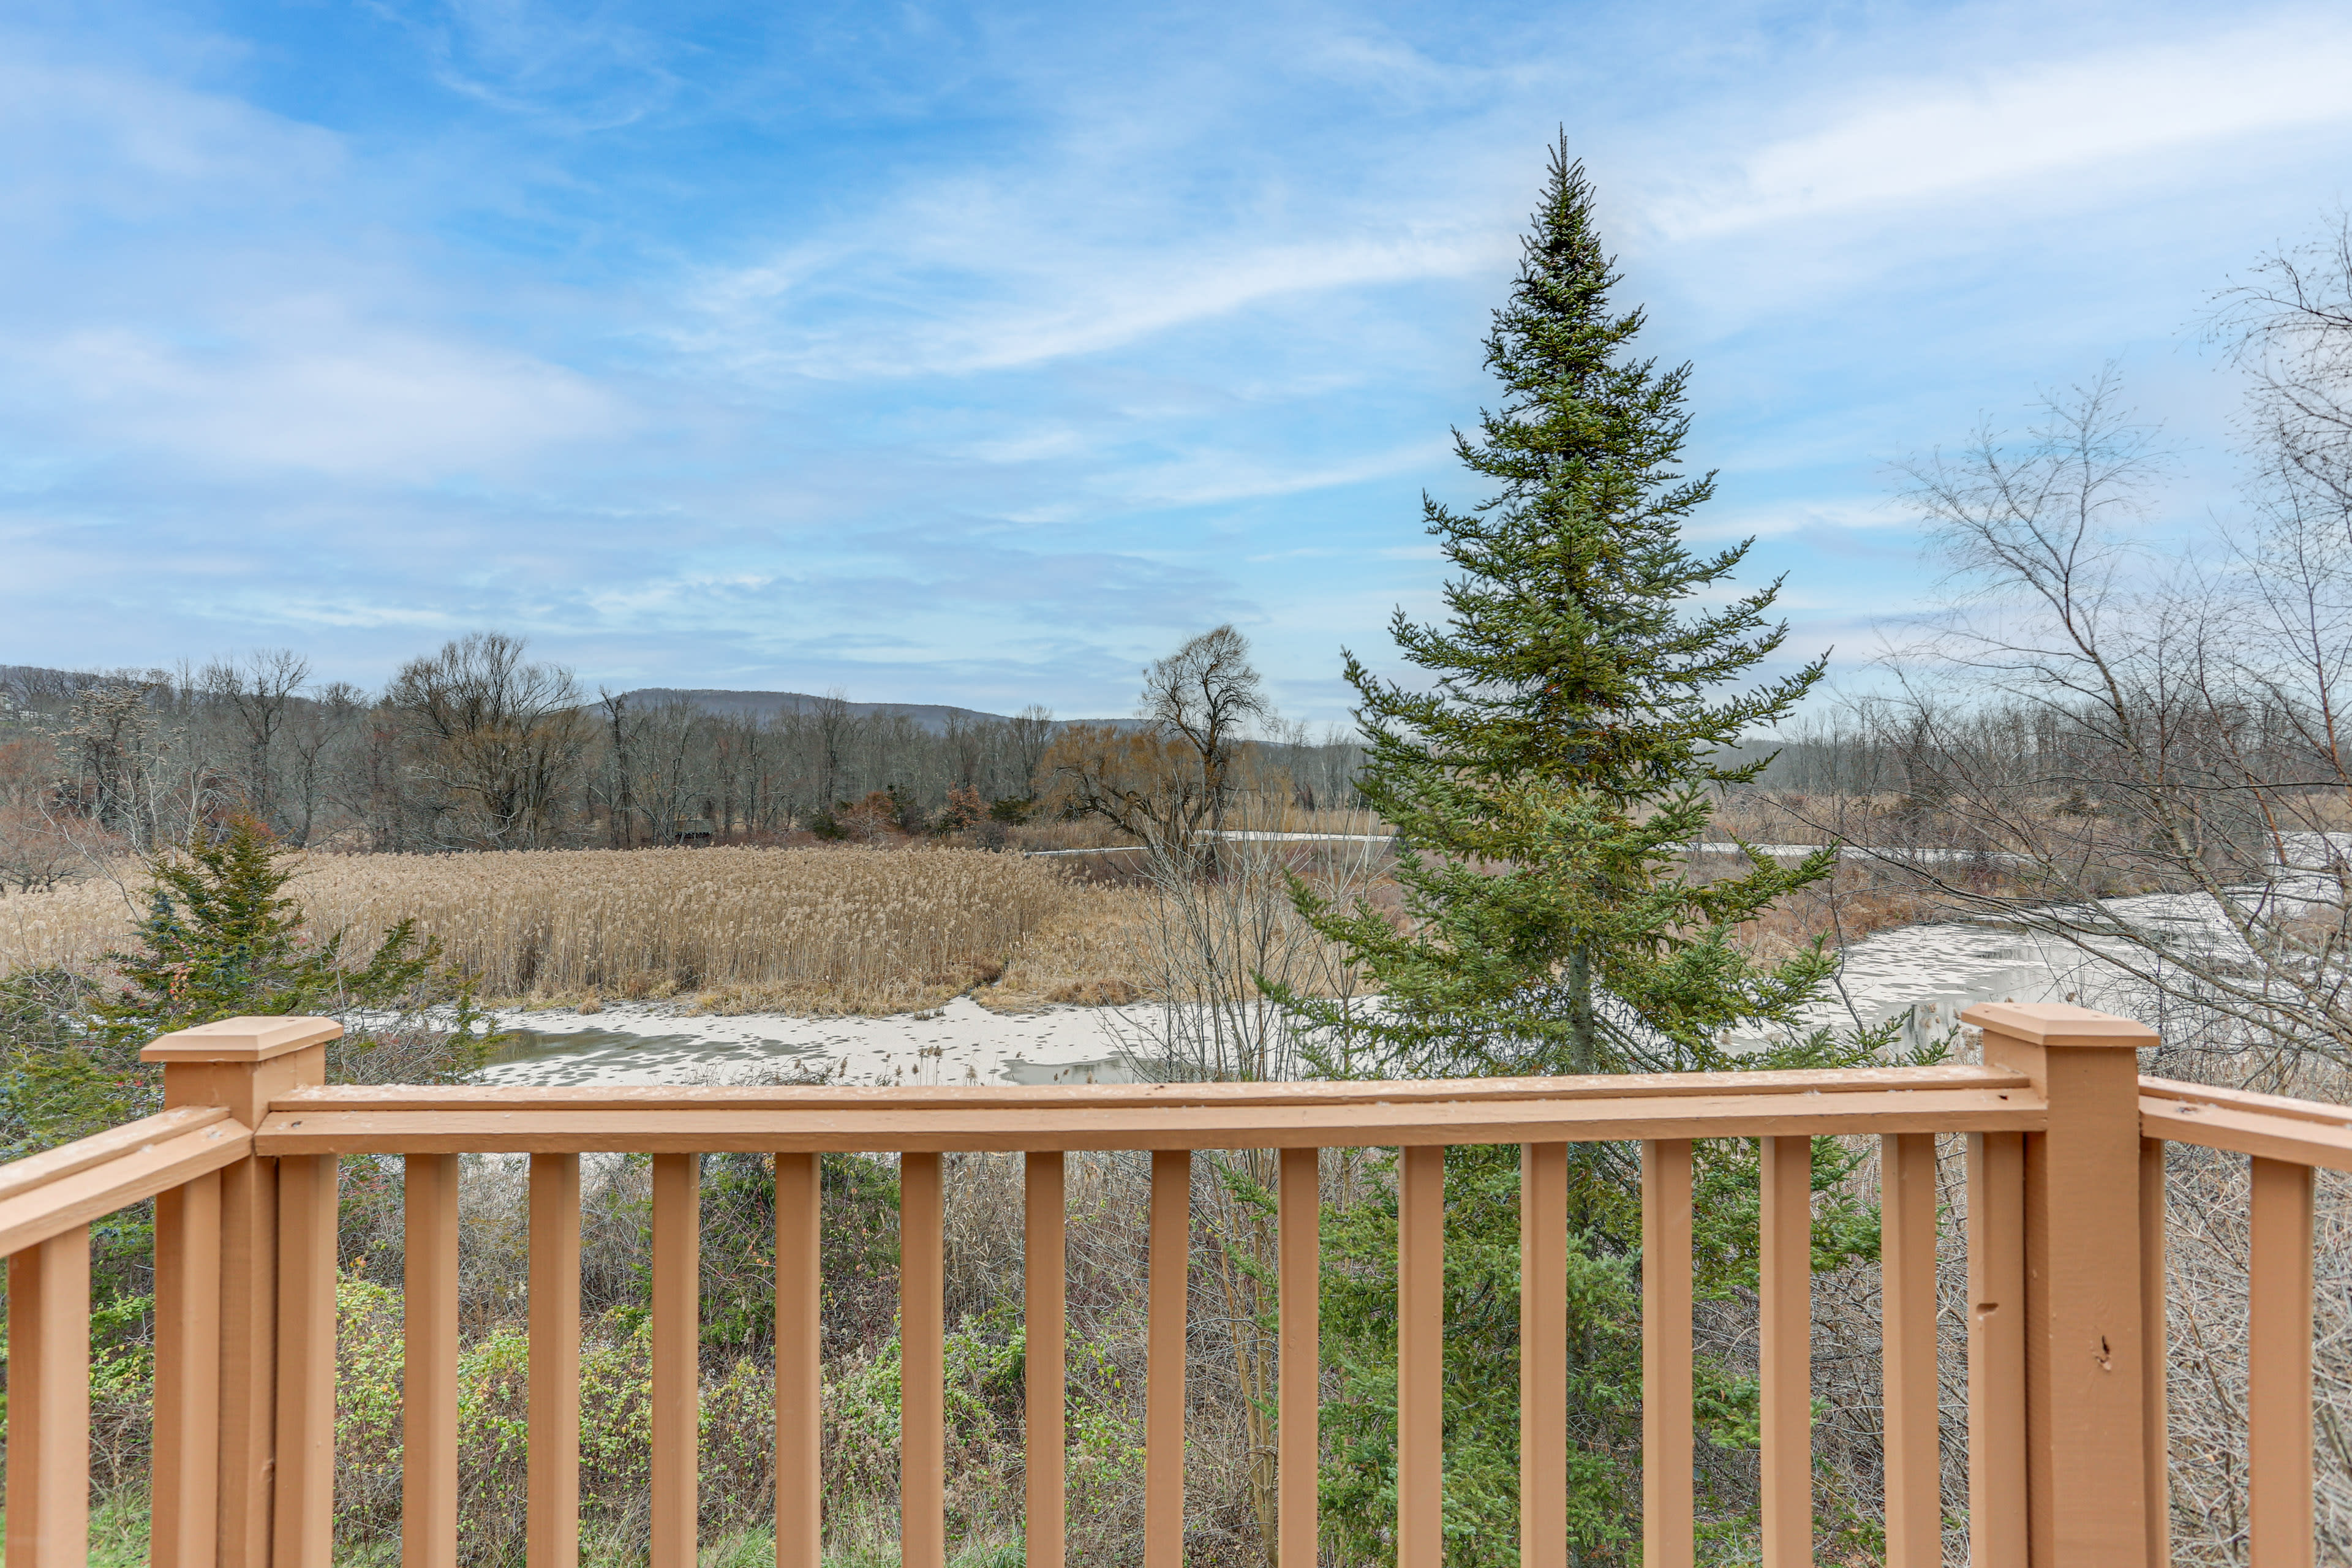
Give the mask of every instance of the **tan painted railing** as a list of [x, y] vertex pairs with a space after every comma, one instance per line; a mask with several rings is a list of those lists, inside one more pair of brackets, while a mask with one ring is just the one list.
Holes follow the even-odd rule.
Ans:
[[[80, 1568], [87, 1552], [89, 1220], [157, 1197], [152, 1561], [161, 1568], [328, 1568], [332, 1538], [337, 1157], [387, 1152], [406, 1161], [402, 1568], [454, 1568], [457, 1540], [457, 1156], [474, 1151], [530, 1155], [529, 1565], [575, 1568], [578, 1556], [580, 1154], [618, 1151], [653, 1155], [652, 1568], [696, 1563], [698, 1154], [735, 1150], [773, 1153], [777, 1192], [776, 1551], [779, 1568], [819, 1565], [819, 1154], [896, 1151], [901, 1171], [902, 1547], [908, 1568], [940, 1568], [944, 1559], [941, 1152], [982, 1149], [1025, 1154], [1028, 1563], [1063, 1566], [1063, 1153], [1075, 1150], [1151, 1151], [1150, 1257], [1186, 1257], [1192, 1150], [1278, 1148], [1278, 1549], [1286, 1563], [1316, 1560], [1318, 1149], [1399, 1148], [1399, 1565], [1441, 1563], [1444, 1147], [1522, 1143], [1522, 1559], [1528, 1568], [1565, 1568], [1567, 1144], [1605, 1139], [1642, 1143], [1645, 1565], [1693, 1563], [1692, 1141], [1761, 1139], [1762, 1549], [1769, 1568], [1812, 1561], [1810, 1330], [1811, 1137], [1882, 1138], [1886, 1560], [1907, 1568], [1941, 1563], [1937, 1347], [1936, 1134], [1968, 1135], [1969, 1544], [1985, 1568], [2114, 1568], [2164, 1561], [2161, 1141], [2188, 1141], [2254, 1156], [2252, 1552], [2256, 1568], [2311, 1563], [2311, 1167], [2352, 1168], [2352, 1110], [2137, 1078], [2142, 1026], [2071, 1006], [1979, 1006], [1984, 1066], [1448, 1082], [1049, 1088], [492, 1089], [320, 1087], [330, 1020], [243, 1018], [163, 1037], [145, 1055], [165, 1065], [165, 1113], [0, 1170], [0, 1247], [9, 1254], [8, 1568]], [[1185, 1270], [1150, 1270], [1145, 1563], [1175, 1568], [1181, 1554]]]

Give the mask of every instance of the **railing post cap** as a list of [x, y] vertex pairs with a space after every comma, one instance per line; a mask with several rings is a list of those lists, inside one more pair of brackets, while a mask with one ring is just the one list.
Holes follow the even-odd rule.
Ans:
[[239, 1016], [202, 1025], [159, 1037], [141, 1050], [142, 1061], [170, 1063], [258, 1063], [341, 1037], [343, 1026], [333, 1019], [310, 1016]]
[[2019, 1004], [2004, 1002], [1978, 1004], [1960, 1014], [1961, 1022], [2045, 1047], [2140, 1047], [2158, 1044], [2158, 1034], [2142, 1023], [2069, 1004]]

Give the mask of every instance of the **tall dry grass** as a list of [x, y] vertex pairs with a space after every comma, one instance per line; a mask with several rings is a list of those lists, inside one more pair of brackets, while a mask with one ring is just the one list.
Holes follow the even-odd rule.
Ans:
[[[478, 977], [486, 999], [693, 996], [712, 1010], [776, 1008], [821, 1013], [880, 1013], [925, 1006], [1002, 977], [1033, 936], [1053, 932], [1048, 973], [1032, 972], [1036, 994], [1134, 987], [1132, 976], [1093, 972], [1119, 961], [1120, 944], [1083, 940], [1098, 915], [1118, 925], [1127, 898], [1116, 888], [1082, 888], [1059, 862], [957, 847], [780, 849], [728, 847], [485, 853], [442, 856], [303, 856], [290, 888], [316, 931], [349, 930], [363, 940], [404, 918], [441, 942], [446, 957]], [[0, 973], [54, 964], [89, 969], [126, 940], [140, 902], [140, 880], [133, 875], [0, 898]]]
[[[129, 938], [129, 927], [139, 912], [130, 886], [109, 876], [63, 883], [44, 891], [0, 890], [0, 974], [51, 967], [87, 968]], [[122, 868], [122, 875], [136, 877], [136, 867]]]

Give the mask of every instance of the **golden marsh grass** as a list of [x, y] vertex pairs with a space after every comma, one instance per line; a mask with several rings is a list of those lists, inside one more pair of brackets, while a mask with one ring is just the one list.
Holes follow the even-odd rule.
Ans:
[[[303, 858], [290, 888], [317, 931], [351, 930], [355, 944], [409, 917], [496, 1000], [690, 996], [709, 1010], [884, 1013], [922, 1006], [1007, 977], [990, 997], [1000, 1005], [1133, 994], [1134, 981], [1120, 965], [1131, 890], [1076, 883], [1061, 863], [963, 848], [712, 848]], [[52, 964], [88, 969], [127, 938], [141, 880], [134, 873], [120, 883], [102, 879], [0, 899], [0, 973]]]

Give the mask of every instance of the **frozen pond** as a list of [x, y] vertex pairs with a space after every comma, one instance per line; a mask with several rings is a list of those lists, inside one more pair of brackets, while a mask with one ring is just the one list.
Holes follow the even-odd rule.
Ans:
[[[961, 997], [935, 1010], [881, 1017], [808, 1017], [777, 1014], [698, 1016], [657, 1004], [609, 1003], [595, 1015], [557, 1010], [500, 1012], [499, 1024], [518, 1036], [478, 1076], [478, 1082], [512, 1085], [755, 1083], [797, 1079], [859, 1085], [1041, 1084], [1134, 1081], [1119, 1044], [1138, 1037], [1145, 1010], [1056, 1006], [1023, 1014], [996, 1013]], [[1885, 931], [1847, 948], [1842, 975], [1807, 1016], [1808, 1026], [1846, 1028], [1906, 1016], [1904, 1044], [1912, 1047], [1944, 1038], [1966, 1007], [1983, 1001], [2078, 1001], [2096, 1006], [2119, 980], [2063, 946], [2011, 929], [1941, 922]]]
[[996, 1014], [961, 996], [935, 1010], [882, 1017], [810, 1017], [776, 1014], [695, 1016], [648, 1004], [607, 1003], [601, 1012], [501, 1011], [499, 1025], [519, 1037], [476, 1077], [479, 1082], [501, 1085], [755, 1083], [798, 1078], [856, 1085], [991, 1083], [1039, 1084], [1132, 1081], [1118, 1053], [1118, 1009], [1057, 1006], [1029, 1014]]
[[1841, 972], [1804, 1016], [1807, 1026], [1842, 1028], [1873, 1025], [1907, 1015], [1901, 1042], [1908, 1049], [1940, 1041], [1959, 1025], [1958, 1015], [1968, 1007], [1989, 1000], [2029, 1003], [2075, 1001], [2092, 1006], [2100, 982], [2116, 979], [2072, 948], [2012, 928], [1953, 922], [1911, 926], [1880, 932], [1845, 949]]
[[[759, 1083], [799, 1079], [860, 1085], [1047, 1084], [1134, 1081], [1121, 1045], [1148, 1038], [1152, 1009], [1056, 1005], [1028, 1013], [998, 1013], [961, 997], [935, 1010], [882, 1017], [808, 1017], [778, 1014], [699, 1016], [663, 1004], [608, 1003], [600, 1013], [507, 1010], [497, 1017], [515, 1037], [478, 1077], [492, 1085]], [[2138, 981], [2066, 943], [2014, 927], [1943, 921], [1885, 931], [1845, 948], [1841, 973], [1804, 1017], [1804, 1026], [1844, 1029], [1903, 1019], [1903, 1046], [1913, 1048], [1944, 1040], [1967, 1007], [1986, 1001], [2071, 1002], [2134, 1016], [2147, 1004]], [[2200, 896], [2145, 895], [2106, 900], [2105, 911], [2175, 947], [2225, 954], [2240, 942], [2211, 900]], [[2292, 847], [2304, 860], [2267, 890], [2277, 910], [2290, 914], [2314, 900], [2330, 907], [2344, 896], [2336, 860], [2344, 845], [2306, 835]], [[1804, 846], [1768, 846], [1769, 852], [1800, 852]], [[1752, 1047], [1764, 1042], [1759, 1034], [1733, 1043]]]

